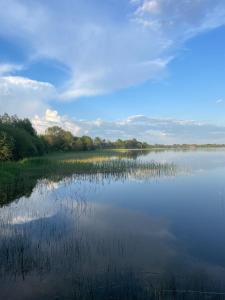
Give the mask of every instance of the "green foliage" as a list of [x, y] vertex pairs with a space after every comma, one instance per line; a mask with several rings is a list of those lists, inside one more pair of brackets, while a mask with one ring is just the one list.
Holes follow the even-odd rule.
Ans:
[[49, 150], [54, 151], [62, 150], [63, 151], [75, 150], [75, 139], [71, 132], [63, 130], [63, 129], [57, 126], [53, 126], [53, 127], [48, 128], [45, 133], [42, 137], [49, 149]]
[[96, 149], [102, 149], [104, 145], [102, 140], [98, 137], [97, 136], [94, 140], [94, 145]]
[[10, 125], [16, 128], [24, 129], [27, 132], [31, 134], [29, 135], [35, 136], [36, 134], [36, 132], [31, 123], [29, 119], [27, 118], [23, 119], [19, 119], [16, 115], [10, 116], [9, 115], [5, 113], [3, 116], [0, 116], [0, 123], [3, 124]]
[[38, 136], [29, 119], [20, 119], [16, 116], [9, 116], [7, 113], [0, 117], [0, 160], [18, 160], [27, 157], [35, 156], [54, 151], [88, 151], [98, 149], [111, 149], [115, 148], [136, 149], [141, 149], [147, 147], [148, 145], [140, 142], [135, 139], [129, 140], [118, 140], [115, 142], [107, 141], [98, 137], [94, 139], [88, 136], [76, 137], [69, 131], [64, 130], [58, 126], [54, 126], [47, 129], [44, 135]]
[[93, 150], [94, 148], [94, 144], [92, 138], [88, 136], [84, 136], [80, 138], [82, 139], [81, 140], [83, 145], [83, 150]]
[[127, 140], [118, 140], [114, 142], [107, 141], [98, 137], [94, 139], [88, 136], [74, 137], [71, 132], [63, 130], [63, 129], [57, 126], [54, 126], [47, 129], [45, 133], [42, 137], [48, 147], [50, 151], [87, 151], [97, 149], [111, 149], [115, 148], [132, 149], [140, 149], [147, 148], [149, 145], [136, 140], [137, 139]]
[[42, 155], [45, 151], [45, 147], [43, 142], [37, 135], [35, 131], [32, 126], [31, 122], [27, 119], [22, 120], [14, 116], [10, 116], [6, 114], [0, 117], [0, 160], [8, 160], [12, 159], [16, 160], [31, 156]]
[[0, 131], [0, 160], [9, 160], [13, 158], [14, 141], [13, 137], [9, 136], [6, 131]]

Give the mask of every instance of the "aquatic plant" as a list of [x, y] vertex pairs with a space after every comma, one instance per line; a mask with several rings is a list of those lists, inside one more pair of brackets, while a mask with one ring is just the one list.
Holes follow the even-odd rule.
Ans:
[[79, 175], [92, 174], [101, 174], [105, 176], [122, 176], [125, 178], [129, 176], [135, 176], [140, 179], [154, 177], [175, 175], [176, 171], [176, 166], [172, 164], [153, 162], [144, 162], [138, 159], [134, 160], [123, 158], [119, 155], [115, 156], [116, 152], [101, 151], [101, 152], [89, 155], [81, 153], [75, 154], [64, 154], [52, 156], [24, 159], [17, 162], [0, 162], [0, 205], [7, 203], [12, 200], [23, 195], [29, 196], [37, 182], [37, 180], [47, 178], [57, 181], [66, 176], [70, 176], [75, 174]]

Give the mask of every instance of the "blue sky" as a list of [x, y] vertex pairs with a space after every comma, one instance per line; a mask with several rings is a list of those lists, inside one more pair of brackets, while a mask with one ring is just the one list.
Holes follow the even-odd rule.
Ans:
[[212, 142], [225, 143], [225, 91], [224, 87], [225, 71], [225, 4], [223, 0], [107, 0], [74, 0], [61, 1], [27, 0], [0, 0], [0, 114], [5, 112], [23, 117], [30, 117], [38, 131], [43, 132], [47, 126], [59, 125], [77, 135], [88, 134], [114, 139], [135, 137], [154, 143]]

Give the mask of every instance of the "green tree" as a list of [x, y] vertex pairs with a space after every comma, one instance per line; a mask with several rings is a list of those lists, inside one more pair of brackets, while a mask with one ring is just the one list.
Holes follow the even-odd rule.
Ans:
[[5, 132], [3, 131], [1, 131], [0, 134], [0, 160], [9, 160], [13, 159], [13, 153], [14, 143], [14, 139]]
[[95, 148], [99, 149], [103, 148], [104, 144], [103, 140], [100, 139], [102, 138], [96, 137], [94, 140], [94, 144]]
[[92, 138], [88, 136], [83, 136], [82, 135], [81, 140], [83, 144], [83, 149], [86, 150], [90, 150], [94, 149], [94, 144]]
[[[0, 117], [0, 123], [1, 141], [0, 150], [2, 154], [2, 158], [7, 152], [7, 159], [15, 159], [15, 160], [30, 156], [40, 155], [44, 153], [45, 149], [43, 141], [37, 136], [36, 132], [31, 123], [28, 119], [20, 119], [15, 115], [10, 117], [7, 113]], [[8, 151], [5, 150], [8, 149]]]
[[52, 150], [61, 150], [65, 151], [74, 150], [75, 148], [75, 138], [70, 131], [66, 131], [61, 128], [58, 126], [54, 126], [47, 129], [43, 138]]
[[84, 146], [81, 138], [75, 137], [74, 140], [73, 146], [73, 150], [77, 151], [81, 151], [84, 150]]

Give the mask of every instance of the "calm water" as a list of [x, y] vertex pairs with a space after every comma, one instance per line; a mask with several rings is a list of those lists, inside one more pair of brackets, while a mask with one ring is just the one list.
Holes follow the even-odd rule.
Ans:
[[137, 172], [126, 176], [112, 175], [73, 176], [57, 182], [47, 180], [39, 181], [29, 197], [21, 197], [0, 208], [0, 299], [8, 300], [59, 299], [124, 299], [225, 299], [225, 150], [211, 151], [161, 152], [142, 155], [134, 159], [164, 163], [173, 163], [176, 167], [176, 172]]

